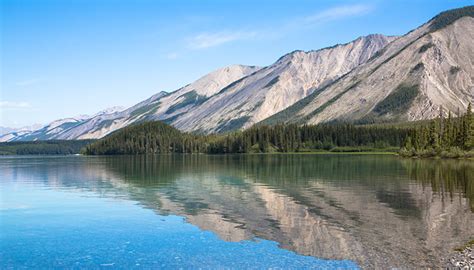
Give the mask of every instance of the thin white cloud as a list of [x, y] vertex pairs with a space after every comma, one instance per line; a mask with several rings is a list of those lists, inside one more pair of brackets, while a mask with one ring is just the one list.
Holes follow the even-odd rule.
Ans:
[[27, 102], [20, 102], [4, 101], [0, 101], [0, 108], [3, 109], [20, 109], [31, 108], [31, 105]]
[[[364, 4], [355, 4], [353, 5], [341, 5], [318, 11], [312, 14], [296, 18], [280, 25], [279, 27], [275, 27], [266, 31], [260, 31], [265, 33], [268, 38], [281, 38], [289, 34], [299, 31], [303, 31], [323, 26], [325, 24], [335, 21], [347, 19], [353, 17], [366, 15], [375, 9], [375, 6]], [[275, 29], [279, 29], [276, 32]]]
[[310, 24], [314, 23], [318, 23], [337, 20], [344, 19], [350, 17], [364, 15], [370, 12], [373, 8], [372, 6], [363, 4], [357, 4], [353, 5], [346, 5], [338, 6], [327, 9], [306, 17], [304, 19], [305, 22]]
[[[289, 33], [318, 26], [333, 21], [342, 20], [347, 18], [365, 15], [374, 10], [374, 6], [366, 4], [354, 4], [352, 5], [341, 5], [322, 10], [310, 15], [296, 18], [290, 21], [268, 29], [263, 28], [255, 31], [240, 30], [230, 31], [206, 32], [200, 33], [186, 39], [186, 50], [200, 50], [219, 46], [236, 41], [254, 39], [271, 39], [280, 38], [289, 34]], [[181, 55], [173, 52], [165, 56], [168, 59], [175, 59]]]
[[235, 41], [242, 40], [250, 39], [256, 36], [256, 32], [236, 31], [237, 32], [221, 31], [223, 32], [206, 33], [202, 33], [192, 37], [188, 39], [188, 48], [195, 50], [204, 49], [218, 46]]

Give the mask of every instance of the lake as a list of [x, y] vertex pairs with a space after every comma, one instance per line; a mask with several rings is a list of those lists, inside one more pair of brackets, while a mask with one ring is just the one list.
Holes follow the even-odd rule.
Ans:
[[474, 162], [465, 160], [411, 160], [389, 155], [361, 155], [278, 154], [274, 155], [231, 155], [227, 156], [183, 155], [94, 157], [74, 156], [28, 157], [0, 157], [0, 254], [1, 268], [214, 268], [294, 268], [371, 268], [444, 266], [443, 258], [474, 237]]

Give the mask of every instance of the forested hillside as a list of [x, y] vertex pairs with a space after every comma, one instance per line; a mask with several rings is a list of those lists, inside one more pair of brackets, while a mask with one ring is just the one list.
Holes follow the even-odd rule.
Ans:
[[223, 135], [213, 135], [203, 136], [184, 133], [162, 122], [149, 122], [128, 127], [118, 131], [84, 148], [83, 153], [88, 154], [143, 154], [166, 153], [245, 153], [268, 152], [294, 152], [318, 150], [349, 151], [360, 151], [375, 148], [380, 149], [400, 147], [412, 130], [407, 128], [391, 127], [360, 127], [347, 124], [309, 126], [287, 125], [265, 126], [256, 126], [244, 131], [231, 133]]
[[416, 125], [377, 125], [357, 126], [349, 124], [295, 125], [255, 126], [243, 131], [217, 135], [199, 135], [188, 133], [184, 133], [162, 122], [148, 122], [126, 127], [104, 138], [85, 147], [82, 152], [91, 155], [182, 153], [205, 153], [214, 154], [237, 153], [294, 152], [319, 151], [323, 150], [336, 152], [379, 151], [397, 151], [402, 147], [401, 154], [405, 156], [433, 156], [458, 157], [471, 155], [474, 147], [474, 125], [470, 104], [468, 112], [459, 117], [452, 117], [450, 112], [448, 118], [442, 118], [443, 112], [440, 112], [440, 117], [434, 120], [421, 122]]

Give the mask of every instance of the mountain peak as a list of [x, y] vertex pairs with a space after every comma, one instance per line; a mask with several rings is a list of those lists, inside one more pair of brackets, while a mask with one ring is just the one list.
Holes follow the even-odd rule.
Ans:
[[250, 74], [260, 69], [260, 67], [255, 66], [235, 65], [232, 65], [220, 68], [219, 68], [205, 75], [194, 82], [182, 88], [181, 92], [195, 91], [199, 95], [208, 97], [213, 95], [226, 86], [230, 83], [234, 81]]
[[113, 106], [100, 111], [93, 116], [95, 116], [107, 114], [111, 114], [123, 111], [124, 109], [125, 111], [125, 107], [121, 106]]
[[430, 32], [434, 32], [443, 28], [451, 24], [460, 18], [468, 16], [469, 17], [474, 17], [474, 6], [468, 6], [460, 8], [445, 11], [440, 13], [434, 17], [428, 22], [429, 26]]
[[290, 60], [295, 56], [300, 56], [312, 53], [316, 53], [327, 50], [331, 50], [335, 48], [349, 46], [356, 44], [361, 42], [366, 44], [377, 43], [382, 47], [394, 40], [398, 38], [398, 36], [388, 36], [378, 33], [370, 34], [365, 36], [361, 36], [351, 41], [344, 43], [336, 44], [331, 46], [325, 47], [319, 49], [306, 51], [302, 50], [295, 50], [280, 57], [276, 62], [282, 62]]

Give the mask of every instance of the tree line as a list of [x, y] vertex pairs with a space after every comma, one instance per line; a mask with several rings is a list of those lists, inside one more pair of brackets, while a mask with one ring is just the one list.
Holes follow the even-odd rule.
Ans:
[[0, 155], [61, 155], [78, 154], [83, 147], [89, 144], [95, 140], [51, 140], [49, 141], [26, 141], [4, 142], [0, 143]]
[[472, 114], [472, 106], [469, 104], [466, 112], [462, 116], [458, 110], [457, 117], [452, 117], [452, 113], [448, 112], [447, 118], [445, 118], [443, 108], [440, 108], [439, 118], [430, 121], [428, 125], [423, 125], [414, 129], [406, 139], [402, 148], [400, 154], [404, 156], [415, 156], [428, 157], [432, 156], [451, 157], [473, 156], [474, 144], [474, 118]]
[[224, 134], [206, 135], [199, 135], [188, 133], [184, 133], [164, 123], [156, 121], [143, 123], [126, 127], [113, 133], [112, 134], [85, 147], [81, 153], [93, 155], [136, 154], [181, 153], [204, 153], [215, 154], [238, 153], [279, 152], [298, 152], [320, 150], [345, 151], [358, 151], [376, 149], [399, 148], [411, 132], [411, 128], [391, 126], [356, 126], [348, 124], [305, 125], [301, 126], [295, 125], [255, 126], [243, 131]]

